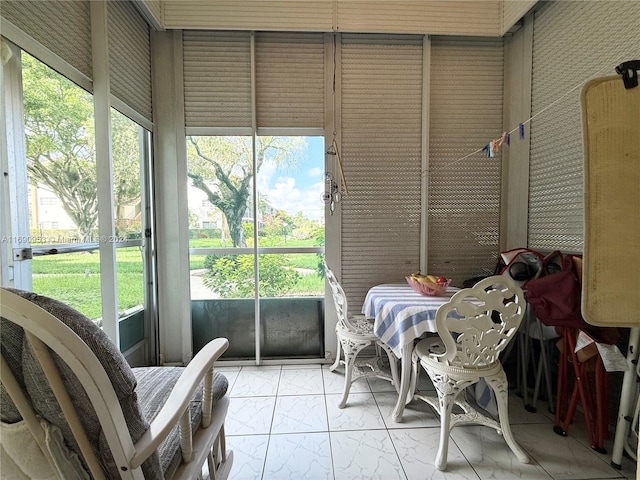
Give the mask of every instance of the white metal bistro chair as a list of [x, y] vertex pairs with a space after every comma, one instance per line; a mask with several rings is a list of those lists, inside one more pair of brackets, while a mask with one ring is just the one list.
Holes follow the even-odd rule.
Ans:
[[[437, 337], [430, 337], [419, 342], [414, 351], [413, 359], [414, 377], [418, 371], [418, 363], [426, 370], [436, 389], [437, 398], [416, 394], [415, 398], [425, 401], [434, 408], [440, 417], [441, 423], [439, 448], [435, 460], [435, 467], [443, 471], [447, 465], [448, 444], [451, 429], [460, 424], [470, 423], [492, 427], [504, 436], [506, 442], [521, 463], [529, 463], [529, 457], [515, 441], [511, 431], [508, 416], [508, 387], [506, 375], [498, 357], [516, 333], [524, 315], [526, 304], [522, 290], [508, 277], [500, 275], [486, 278], [478, 282], [474, 287], [461, 290], [453, 295], [450, 301], [439, 308], [436, 318]], [[495, 395], [499, 421], [475, 409], [458, 395], [467, 387], [478, 382], [483, 377]], [[454, 404], [460, 407], [464, 413], [453, 413]]]
[[[391, 382], [397, 391], [399, 387], [397, 372], [397, 358], [390, 348], [382, 342], [376, 336], [373, 331], [374, 324], [372, 319], [368, 319], [361, 315], [349, 315], [347, 299], [344, 291], [331, 269], [325, 264], [325, 274], [330, 286], [338, 318], [336, 326], [337, 344], [336, 359], [329, 371], [334, 371], [342, 364], [345, 368], [345, 380], [343, 394], [339, 404], [339, 408], [345, 408], [352, 383], [361, 378], [372, 377], [382, 378]], [[371, 346], [375, 346], [375, 353], [374, 357], [357, 358], [358, 354], [365, 348]], [[390, 367], [390, 373], [384, 369], [381, 354], [382, 349], [386, 352]], [[341, 354], [341, 349], [344, 353], [344, 360]]]
[[213, 340], [200, 351], [186, 367], [148, 367], [130, 368], [124, 357], [103, 331], [92, 321], [63, 303], [38, 294], [16, 290], [0, 289], [1, 345], [1, 437], [3, 478], [92, 479], [138, 479], [169, 480], [202, 478], [203, 467], [207, 466], [210, 478], [219, 480], [228, 477], [233, 457], [225, 448], [224, 422], [229, 402], [226, 377], [213, 370], [214, 362], [227, 349], [228, 341], [222, 338]]

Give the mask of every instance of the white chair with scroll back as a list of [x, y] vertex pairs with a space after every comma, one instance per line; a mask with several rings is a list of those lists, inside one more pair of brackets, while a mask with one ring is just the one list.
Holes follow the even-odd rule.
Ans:
[[[333, 272], [325, 263], [325, 274], [331, 289], [338, 320], [336, 325], [337, 345], [336, 359], [329, 371], [334, 371], [342, 364], [345, 368], [345, 381], [342, 397], [339, 403], [339, 408], [345, 408], [352, 383], [361, 378], [374, 377], [380, 378], [390, 381], [397, 391], [399, 387], [397, 371], [397, 358], [388, 346], [381, 342], [373, 331], [373, 320], [366, 318], [362, 315], [349, 315], [347, 299], [344, 291]], [[357, 358], [359, 353], [365, 348], [373, 345], [375, 348], [373, 357]], [[381, 355], [383, 350], [385, 351], [389, 362], [390, 372], [384, 368]], [[341, 349], [345, 353], [342, 359]]]
[[[516, 442], [512, 434], [508, 417], [508, 387], [506, 375], [498, 357], [517, 332], [525, 311], [526, 304], [523, 292], [510, 277], [499, 275], [485, 278], [472, 287], [457, 291], [448, 302], [439, 308], [436, 318], [437, 337], [430, 337], [419, 342], [414, 351], [413, 360], [414, 374], [419, 364], [426, 370], [436, 389], [437, 398], [418, 394], [414, 396], [430, 404], [440, 416], [441, 423], [439, 449], [436, 455], [435, 466], [440, 470], [446, 469], [450, 430], [457, 425], [469, 423], [492, 427], [502, 434], [509, 447], [522, 463], [529, 463], [529, 457]], [[459, 395], [465, 388], [478, 382], [483, 377], [495, 395], [499, 421], [475, 409]], [[453, 413], [454, 404], [462, 409], [462, 413]]]

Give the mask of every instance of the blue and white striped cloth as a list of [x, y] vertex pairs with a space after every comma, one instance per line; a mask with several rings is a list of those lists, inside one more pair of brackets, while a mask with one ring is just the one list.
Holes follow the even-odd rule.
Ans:
[[[367, 294], [361, 312], [368, 318], [374, 318], [374, 334], [389, 346], [398, 358], [402, 358], [402, 349], [426, 332], [436, 332], [436, 314], [439, 307], [449, 301], [452, 295], [461, 289], [453, 287], [449, 287], [444, 295], [435, 297], [421, 295], [416, 292], [407, 284], [383, 284], [372, 287]], [[493, 415], [498, 414], [494, 396], [490, 388], [482, 378], [475, 386], [475, 396], [478, 404]]]
[[423, 296], [413, 290], [409, 284], [383, 284], [372, 287], [367, 294], [361, 312], [368, 318], [374, 318], [374, 332], [397, 356], [401, 358], [402, 348], [412, 342], [426, 332], [436, 332], [436, 326], [435, 321], [438, 308], [449, 300], [458, 288], [449, 287], [446, 293], [441, 296]]

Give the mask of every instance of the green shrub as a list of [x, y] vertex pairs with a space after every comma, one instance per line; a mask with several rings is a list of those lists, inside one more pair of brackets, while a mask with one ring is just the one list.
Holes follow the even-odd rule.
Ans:
[[[204, 284], [222, 298], [252, 298], [255, 293], [254, 270], [254, 255], [229, 255], [219, 256], [209, 255], [205, 261], [205, 266], [208, 270], [203, 279]], [[300, 275], [292, 268], [284, 255], [259, 255], [260, 264], [259, 293], [261, 297], [275, 297], [282, 296], [293, 288], [298, 282]]]

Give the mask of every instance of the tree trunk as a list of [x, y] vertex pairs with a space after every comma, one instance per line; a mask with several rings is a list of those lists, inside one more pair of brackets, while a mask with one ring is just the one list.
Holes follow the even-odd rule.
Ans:
[[244, 236], [244, 231], [242, 227], [242, 219], [245, 208], [246, 210], [246, 205], [242, 205], [241, 208], [227, 210], [223, 212], [227, 218], [227, 222], [229, 227], [230, 235], [234, 247], [246, 247], [246, 240]]

